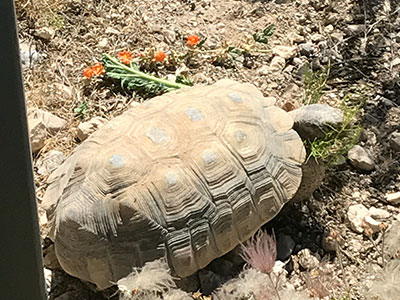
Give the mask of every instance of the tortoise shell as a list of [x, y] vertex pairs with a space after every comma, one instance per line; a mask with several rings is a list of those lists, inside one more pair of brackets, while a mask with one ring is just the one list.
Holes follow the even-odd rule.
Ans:
[[257, 230], [276, 215], [285, 203], [293, 197], [299, 186], [302, 176], [301, 166], [305, 158], [305, 152], [301, 139], [292, 128], [293, 120], [286, 112], [275, 106], [253, 86], [228, 80], [222, 80], [213, 85], [192, 87], [165, 94], [127, 111], [101, 128], [77, 148], [73, 153], [49, 178], [49, 186], [43, 202], [51, 223], [51, 237], [55, 244], [56, 255], [62, 267], [67, 273], [95, 284], [101, 289], [108, 287], [131, 272], [133, 267], [141, 266], [150, 261], [164, 257], [175, 275], [186, 278], [250, 237]]

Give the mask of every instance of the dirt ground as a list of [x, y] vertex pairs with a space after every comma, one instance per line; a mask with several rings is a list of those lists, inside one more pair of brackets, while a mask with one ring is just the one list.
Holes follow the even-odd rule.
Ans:
[[[80, 143], [76, 136], [76, 128], [81, 123], [99, 115], [109, 120], [125, 111], [132, 103], [146, 101], [146, 97], [122, 91], [116, 85], [98, 78], [89, 80], [83, 77], [82, 72], [88, 66], [100, 60], [103, 52], [113, 55], [124, 49], [144, 53], [161, 50], [171, 57], [189, 52], [185, 43], [188, 35], [195, 34], [205, 41], [202, 47], [207, 50], [184, 55], [178, 60], [154, 64], [149, 71], [158, 76], [171, 78], [177, 74], [184, 74], [196, 85], [213, 83], [224, 77], [254, 84], [266, 95], [278, 98], [278, 105], [288, 110], [301, 106], [306, 96], [305, 67], [316, 72], [330, 70], [320, 101], [336, 106], [348, 94], [362, 95], [365, 99], [360, 122], [363, 130], [358, 144], [369, 151], [376, 163], [373, 171], [360, 171], [346, 161], [329, 169], [322, 185], [308, 202], [289, 205], [265, 227], [274, 229], [277, 236], [289, 235], [296, 244], [287, 268], [289, 281], [295, 288], [312, 290], [304, 278], [305, 268], [299, 267], [297, 254], [303, 249], [310, 249], [319, 259], [333, 267], [324, 280], [328, 281], [337, 278], [340, 282], [329, 295], [338, 299], [370, 299], [367, 292], [377, 273], [385, 263], [384, 244], [385, 234], [400, 217], [400, 204], [387, 202], [385, 195], [400, 191], [400, 152], [393, 144], [393, 133], [400, 132], [400, 3], [396, 0], [278, 0], [274, 1], [218, 0], [140, 0], [136, 1], [120, 0], [16, 0], [20, 42], [39, 53], [39, 59], [23, 69], [27, 108], [40, 108], [66, 120], [68, 125], [47, 139], [43, 148], [34, 155], [34, 165], [51, 150], [56, 149], [68, 156]], [[353, 231], [347, 221], [348, 207], [355, 204], [383, 209], [390, 214], [382, 222], [386, 227], [373, 235]], [[50, 299], [104, 299], [104, 294], [95, 292], [84, 284], [59, 270], [53, 270]], [[268, 44], [258, 44], [253, 41], [253, 34], [265, 28], [269, 24], [274, 24], [277, 30], [270, 38]], [[47, 175], [40, 175], [36, 166], [35, 175], [39, 206], [46, 188]], [[281, 45], [295, 52], [285, 55], [284, 66], [272, 67], [273, 58]], [[250, 50], [234, 59], [225, 52], [229, 46]], [[330, 251], [326, 243], [333, 234], [340, 242], [339, 250]], [[86, 102], [85, 114], [78, 114], [74, 110]], [[51, 242], [44, 240], [44, 252]], [[46, 232], [46, 224], [43, 220], [43, 236]], [[400, 299], [400, 290], [399, 294], [391, 299]], [[348, 290], [350, 298], [344, 298]]]

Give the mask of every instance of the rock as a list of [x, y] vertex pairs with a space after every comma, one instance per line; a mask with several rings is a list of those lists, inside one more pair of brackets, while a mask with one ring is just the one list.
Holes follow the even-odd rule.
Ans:
[[277, 275], [281, 274], [282, 272], [286, 272], [285, 268], [286, 264], [283, 262], [279, 260], [276, 260], [273, 269], [273, 273], [275, 273]]
[[23, 69], [29, 68], [31, 67], [39, 61], [40, 57], [39, 53], [36, 51], [35, 47], [29, 44], [25, 43], [21, 43], [19, 47], [20, 47], [20, 54], [21, 64]]
[[299, 43], [304, 42], [305, 38], [301, 35], [298, 34], [294, 32], [291, 32], [288, 37], [291, 43]]
[[55, 86], [56, 88], [64, 98], [71, 98], [73, 97], [73, 93], [72, 89], [68, 86], [64, 84], [59, 83], [55, 84]]
[[67, 123], [66, 121], [46, 111], [38, 109], [32, 109], [28, 111], [28, 123], [30, 119], [32, 121], [33, 121], [37, 120], [43, 123], [48, 131], [50, 132], [48, 133], [54, 134], [65, 126]]
[[263, 65], [257, 70], [257, 74], [261, 76], [264, 75], [268, 75], [269, 73], [269, 66], [265, 65]]
[[37, 119], [29, 119], [28, 117], [28, 123], [30, 140], [31, 144], [31, 151], [34, 153], [38, 151], [43, 148], [45, 144], [45, 140], [47, 139], [48, 135], [48, 133], [46, 127], [43, 122]]
[[364, 230], [369, 229], [374, 233], [379, 232], [381, 229], [381, 222], [377, 221], [373, 218], [371, 216], [367, 215], [364, 219], [364, 226], [363, 224]]
[[389, 193], [385, 195], [386, 201], [387, 201], [392, 204], [399, 204], [400, 202], [400, 192], [396, 192], [394, 193]]
[[284, 69], [286, 61], [285, 60], [285, 59], [279, 56], [274, 56], [270, 64], [269, 69], [272, 73], [279, 73]]
[[377, 97], [374, 99], [382, 101], [383, 105], [388, 109], [390, 109], [396, 106], [395, 102], [392, 101], [386, 98], [382, 97], [378, 98]]
[[343, 113], [340, 109], [334, 108], [326, 104], [313, 104], [304, 106], [289, 112], [294, 121], [294, 128], [299, 134], [303, 139], [313, 140], [316, 138], [324, 138], [326, 130], [329, 130], [329, 128], [336, 128], [340, 127], [343, 121]]
[[315, 10], [319, 11], [324, 9], [325, 7], [329, 6], [329, 3], [331, 3], [327, 0], [312, 0], [311, 2], [312, 6], [316, 9]]
[[47, 153], [41, 158], [37, 161], [36, 166], [38, 169], [38, 174], [43, 175], [48, 175], [53, 171], [60, 165], [62, 164], [65, 159], [65, 157], [63, 153], [57, 150], [52, 150]]
[[351, 24], [353, 25], [348, 25], [346, 29], [344, 30], [347, 35], [355, 35], [365, 31], [365, 25], [363, 24]]
[[98, 43], [98, 47], [101, 48], [105, 48], [108, 44], [108, 39], [106, 38], [102, 38]]
[[105, 31], [106, 34], [112, 34], [119, 35], [120, 33], [120, 31], [111, 27], [107, 27]]
[[364, 205], [360, 204], [355, 204], [357, 205], [352, 205], [348, 208], [347, 215], [347, 222], [348, 220], [350, 226], [354, 231], [358, 233], [362, 233], [364, 230], [364, 219], [369, 215], [369, 211], [368, 210]]
[[325, 28], [325, 32], [329, 34], [333, 33], [334, 29], [333, 25], [331, 24], [327, 25]]
[[272, 51], [273, 55], [282, 57], [282, 58], [286, 59], [290, 59], [296, 56], [297, 48], [296, 46], [287, 46], [279, 45], [272, 48]]
[[320, 42], [325, 40], [325, 38], [322, 34], [316, 33], [315, 33], [311, 35], [311, 40], [316, 43]]
[[397, 132], [393, 132], [390, 136], [390, 145], [392, 149], [392, 150], [396, 151], [400, 151], [400, 132], [396, 131]]
[[344, 37], [344, 36], [343, 32], [338, 31], [340, 32], [335, 32], [331, 34], [332, 41], [336, 43], [339, 43], [343, 41]]
[[348, 153], [348, 158], [351, 164], [356, 168], [365, 171], [370, 171], [374, 169], [375, 168], [375, 164], [373, 159], [371, 156], [365, 149], [358, 145], [355, 145]]
[[312, 43], [308, 42], [300, 44], [299, 45], [300, 54], [308, 57], [312, 55], [314, 51], [314, 45]]
[[293, 251], [296, 244], [294, 240], [293, 240], [291, 236], [285, 234], [278, 236], [277, 243], [277, 257], [279, 260], [284, 261], [289, 258]]
[[297, 257], [298, 257], [298, 261], [301, 267], [308, 271], [309, 271], [318, 267], [319, 265], [319, 261], [317, 257], [313, 255], [309, 249], [302, 249], [302, 250], [298, 252]]
[[45, 141], [49, 135], [55, 133], [66, 125], [66, 121], [45, 111], [38, 109], [32, 109], [28, 111], [27, 117], [28, 121], [29, 132], [31, 143], [31, 148], [32, 152], [36, 152], [40, 150], [45, 145]]
[[104, 118], [100, 117], [95, 117], [90, 120], [86, 122], [79, 124], [77, 130], [77, 136], [81, 142], [82, 141], [83, 141], [89, 137], [89, 135], [96, 131], [96, 130], [100, 128], [108, 122], [108, 120]]
[[355, 240], [350, 240], [349, 245], [349, 249], [350, 247], [352, 251], [356, 253], [358, 253], [364, 248], [361, 242], [357, 240], [353, 239]]
[[299, 66], [303, 64], [303, 62], [301, 58], [296, 57], [293, 59], [293, 63], [295, 66]]
[[400, 57], [396, 57], [392, 62], [392, 64], [391, 62], [392, 67], [396, 67], [396, 66], [400, 65]]
[[176, 34], [174, 30], [164, 30], [163, 32], [164, 40], [166, 43], [170, 43], [170, 44], [175, 42], [176, 40]]
[[369, 213], [371, 217], [377, 220], [386, 219], [388, 219], [389, 218], [391, 214], [385, 210], [383, 209], [372, 207], [369, 209]]
[[48, 41], [54, 38], [56, 31], [51, 27], [41, 27], [35, 31], [35, 35], [38, 37]]

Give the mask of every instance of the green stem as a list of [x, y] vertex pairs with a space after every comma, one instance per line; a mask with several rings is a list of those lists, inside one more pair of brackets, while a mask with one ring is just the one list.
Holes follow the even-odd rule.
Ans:
[[159, 78], [131, 68], [120, 62], [116, 59], [112, 57], [107, 54], [103, 54], [103, 57], [115, 64], [113, 67], [117, 68], [122, 69], [134, 75], [134, 76], [138, 76], [147, 80], [157, 82], [164, 85], [164, 86], [176, 89], [188, 87], [189, 86], [173, 82], [168, 80], [162, 79]]

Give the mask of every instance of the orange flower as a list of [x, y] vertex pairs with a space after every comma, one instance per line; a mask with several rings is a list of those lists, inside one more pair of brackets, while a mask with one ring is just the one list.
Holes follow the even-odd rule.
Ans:
[[156, 53], [155, 56], [155, 60], [161, 62], [166, 58], [166, 54], [162, 51], [160, 51]]
[[195, 35], [191, 35], [187, 37], [186, 45], [189, 46], [196, 46], [199, 42], [199, 37]]
[[83, 75], [88, 79], [89, 79], [94, 76], [98, 76], [104, 73], [104, 68], [102, 64], [102, 63], [99, 62], [94, 65], [92, 66], [94, 67], [89, 67], [84, 70]]
[[102, 64], [102, 63], [99, 62], [97, 63], [92, 67], [93, 75], [94, 76], [98, 76], [104, 73], [104, 68]]
[[90, 79], [94, 74], [93, 69], [90, 67], [89, 67], [85, 69], [83, 73], [84, 77], [87, 77], [85, 78]]
[[124, 50], [124, 51], [119, 52], [118, 54], [118, 58], [122, 63], [126, 64], [130, 64], [131, 60], [132, 60], [133, 56], [132, 52]]

